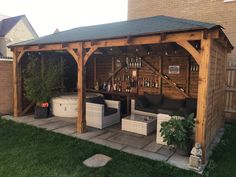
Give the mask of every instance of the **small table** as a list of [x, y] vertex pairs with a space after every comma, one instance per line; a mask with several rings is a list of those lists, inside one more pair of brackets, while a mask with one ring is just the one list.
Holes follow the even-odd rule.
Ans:
[[126, 117], [122, 119], [122, 130], [123, 130], [139, 134], [147, 136], [149, 134], [156, 130], [157, 120], [157, 118], [155, 117], [148, 116], [136, 114], [132, 114], [132, 115]]

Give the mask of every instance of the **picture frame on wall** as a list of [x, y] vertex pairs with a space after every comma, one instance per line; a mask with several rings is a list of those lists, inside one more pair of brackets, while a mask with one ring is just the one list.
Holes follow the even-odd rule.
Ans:
[[180, 66], [178, 65], [170, 65], [168, 71], [169, 74], [180, 74]]

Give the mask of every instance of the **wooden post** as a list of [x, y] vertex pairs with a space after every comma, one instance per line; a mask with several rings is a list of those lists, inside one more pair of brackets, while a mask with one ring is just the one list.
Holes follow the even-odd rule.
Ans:
[[80, 44], [78, 48], [78, 60], [77, 64], [78, 68], [78, 79], [77, 83], [78, 91], [78, 110], [77, 127], [77, 132], [79, 133], [83, 133], [85, 132], [86, 124], [86, 94], [85, 73], [84, 58], [83, 47], [83, 43], [80, 43]]
[[94, 88], [97, 82], [97, 60], [98, 59], [94, 58], [93, 63], [94, 67], [93, 65], [94, 73], [93, 72], [94, 75]]
[[[159, 70], [162, 75], [163, 73], [163, 58], [164, 57], [160, 56], [159, 61]], [[163, 89], [162, 86], [163, 88], [162, 84], [163, 82], [162, 77], [159, 77], [159, 83], [160, 95], [164, 94], [163, 93]]]
[[[19, 117], [21, 113], [21, 96], [19, 95], [23, 94], [20, 92], [22, 91], [21, 88], [20, 70], [19, 63], [18, 64], [19, 59], [17, 55], [17, 51], [15, 49], [13, 52], [13, 107], [14, 117]], [[22, 57], [22, 55], [19, 56]]]
[[186, 92], [189, 96], [190, 92], [190, 67], [191, 63], [190, 56], [187, 60], [187, 64], [186, 69], [187, 69], [186, 76]]
[[199, 67], [199, 75], [198, 94], [197, 113], [196, 135], [196, 142], [200, 143], [202, 145], [203, 153], [203, 159], [202, 157], [203, 163], [204, 163], [206, 159], [206, 128], [208, 100], [208, 90], [210, 62], [210, 58], [211, 44], [212, 42], [210, 34], [206, 40], [202, 35], [201, 44], [201, 55]]

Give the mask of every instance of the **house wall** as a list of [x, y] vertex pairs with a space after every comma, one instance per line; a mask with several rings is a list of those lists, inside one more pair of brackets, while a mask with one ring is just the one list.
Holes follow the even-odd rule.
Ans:
[[[222, 25], [225, 29], [224, 31], [234, 46], [236, 46], [236, 5], [236, 1], [228, 2], [224, 2], [224, 0], [190, 0], [186, 1], [182, 0], [175, 1], [177, 0], [128, 0], [128, 19], [133, 19], [147, 17], [152, 16], [163, 15], [176, 17], [189, 19], [207, 22], [210, 22]], [[236, 49], [227, 57], [230, 59], [236, 59]]]
[[[5, 37], [7, 40], [12, 39], [13, 39], [12, 42], [8, 42], [7, 45], [20, 42], [23, 41], [33, 39], [37, 37], [35, 33], [28, 25], [29, 25], [23, 17], [9, 32]], [[6, 52], [6, 56], [11, 57], [13, 56], [13, 53], [7, 48]]]
[[0, 97], [0, 114], [7, 114], [12, 113], [13, 109], [13, 88], [12, 77], [13, 79], [12, 72], [12, 61], [6, 61], [0, 60]]

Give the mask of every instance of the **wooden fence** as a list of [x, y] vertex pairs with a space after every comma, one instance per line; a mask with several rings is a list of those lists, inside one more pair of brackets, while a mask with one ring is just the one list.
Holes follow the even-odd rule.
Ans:
[[227, 71], [226, 88], [226, 100], [225, 115], [226, 119], [235, 120], [236, 120], [236, 60], [229, 60], [227, 64]]

